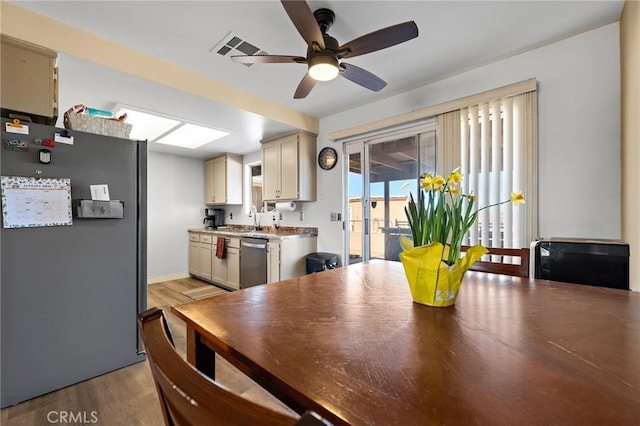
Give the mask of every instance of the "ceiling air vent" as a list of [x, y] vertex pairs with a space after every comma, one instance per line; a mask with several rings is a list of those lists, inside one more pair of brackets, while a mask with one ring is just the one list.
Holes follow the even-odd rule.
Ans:
[[[228, 32], [221, 41], [210, 49], [210, 53], [215, 52], [220, 55], [229, 57], [236, 55], [266, 55], [267, 53], [254, 45], [239, 37], [231, 32]], [[244, 65], [248, 67], [254, 65], [245, 63]]]

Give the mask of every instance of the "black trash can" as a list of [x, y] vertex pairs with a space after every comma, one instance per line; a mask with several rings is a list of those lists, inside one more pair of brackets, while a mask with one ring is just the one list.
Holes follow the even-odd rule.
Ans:
[[307, 255], [306, 258], [306, 270], [307, 274], [319, 272], [330, 269], [334, 269], [338, 267], [342, 266], [338, 255], [333, 253], [319, 252], [315, 252]]

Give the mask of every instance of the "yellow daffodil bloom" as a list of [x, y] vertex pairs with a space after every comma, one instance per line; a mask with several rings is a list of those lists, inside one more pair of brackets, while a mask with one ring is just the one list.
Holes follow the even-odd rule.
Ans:
[[524, 195], [522, 191], [518, 191], [516, 192], [511, 192], [511, 200], [514, 205], [523, 204], [525, 203], [525, 200]]
[[438, 175], [433, 178], [432, 185], [434, 190], [440, 190], [444, 186], [446, 182], [442, 176]]
[[[471, 191], [467, 194], [463, 192], [462, 184], [463, 176], [459, 167], [448, 174], [446, 179], [441, 175], [425, 173], [420, 176], [420, 195], [416, 201], [410, 193], [405, 210], [413, 238], [406, 238], [415, 248], [426, 247], [434, 243], [438, 243], [449, 249], [443, 251], [442, 259], [449, 265], [453, 265], [460, 260], [461, 243], [465, 234], [473, 227], [477, 226], [476, 221], [480, 211], [511, 202], [515, 205], [525, 203], [525, 197], [522, 191], [512, 192], [510, 199], [494, 202], [484, 206], [476, 207], [479, 198]], [[403, 243], [403, 250], [408, 251], [412, 247], [406, 247]], [[406, 184], [401, 187], [406, 188]]]
[[457, 169], [451, 173], [448, 178], [448, 182], [451, 183], [455, 184], [459, 184], [462, 180], [463, 175], [462, 175], [458, 169]]
[[429, 174], [424, 174], [421, 179], [421, 185], [423, 189], [429, 190], [433, 189], [433, 177]]

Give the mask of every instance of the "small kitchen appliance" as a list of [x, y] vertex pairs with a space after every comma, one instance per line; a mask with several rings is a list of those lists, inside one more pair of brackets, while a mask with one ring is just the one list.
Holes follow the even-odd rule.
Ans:
[[205, 208], [205, 217], [203, 223], [208, 227], [212, 228], [216, 228], [224, 225], [225, 211], [221, 209], [215, 208]]

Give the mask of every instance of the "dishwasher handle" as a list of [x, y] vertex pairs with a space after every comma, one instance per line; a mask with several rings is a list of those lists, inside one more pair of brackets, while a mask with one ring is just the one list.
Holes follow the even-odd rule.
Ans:
[[258, 244], [241, 241], [243, 242], [241, 243], [242, 247], [244, 247], [260, 249], [266, 249], [266, 244]]

